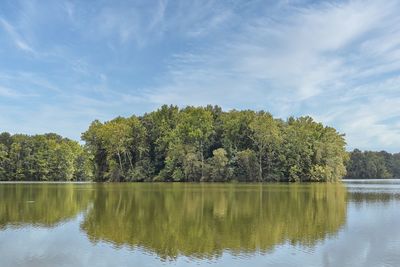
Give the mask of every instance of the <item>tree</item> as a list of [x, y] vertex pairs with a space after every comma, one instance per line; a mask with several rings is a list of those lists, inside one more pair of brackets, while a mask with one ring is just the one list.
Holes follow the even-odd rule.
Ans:
[[4, 133], [0, 135], [0, 180], [33, 181], [66, 181], [77, 180], [77, 174], [76, 170], [78, 169], [77, 158], [80, 157], [86, 162], [87, 169], [84, 176], [79, 179], [91, 179], [91, 168], [87, 154], [83, 154], [83, 147], [76, 142], [52, 133], [41, 135], [35, 135], [31, 136], [18, 134], [13, 136]]
[[249, 110], [224, 112], [217, 106], [179, 108], [175, 106], [164, 105], [160, 109], [146, 114], [141, 117], [119, 118], [103, 123], [95, 120], [82, 137], [93, 160], [95, 168], [95, 181], [212, 181], [237, 179], [243, 181], [336, 181], [344, 175], [347, 156], [345, 149], [344, 137], [334, 129], [313, 121], [311, 117], [290, 118], [286, 121], [273, 118], [271, 114], [263, 111], [257, 112]]
[[164, 105], [156, 111], [150, 113], [146, 113], [141, 120], [143, 125], [146, 129], [147, 135], [147, 143], [151, 145], [149, 145], [149, 159], [151, 163], [154, 167], [154, 172], [157, 176], [165, 167], [165, 160], [167, 156], [169, 146], [172, 141], [174, 141], [174, 137], [170, 134], [176, 127], [177, 122], [178, 118], [179, 110], [177, 106], [169, 105]]
[[[232, 170], [229, 166], [229, 159], [227, 156], [227, 152], [222, 148], [220, 148], [213, 151], [213, 157], [211, 157], [208, 161], [209, 174], [208, 174], [210, 182], [211, 181], [229, 181], [231, 178], [232, 174]], [[202, 179], [207, 180], [207, 177]]]
[[256, 176], [257, 178], [259, 168], [258, 165], [257, 156], [256, 154], [253, 150], [247, 149], [246, 150], [240, 151], [236, 153], [235, 164], [234, 173], [234, 177], [240, 181], [257, 181]]
[[96, 120], [92, 122], [87, 131], [82, 134], [81, 139], [85, 142], [85, 146], [88, 153], [92, 155], [94, 178], [95, 181], [105, 181], [106, 179], [105, 173], [107, 172], [108, 167], [109, 163], [107, 159], [107, 152], [104, 146], [101, 133], [103, 125], [100, 121]]
[[264, 167], [263, 162], [263, 158], [266, 157], [269, 164], [274, 154], [275, 149], [281, 141], [281, 137], [279, 128], [277, 122], [273, 118], [271, 114], [263, 112], [259, 112], [252, 121], [249, 126], [252, 131], [251, 137], [257, 150], [258, 157], [259, 177], [259, 181], [264, 181], [263, 169]]
[[210, 145], [209, 140], [210, 137], [213, 133], [214, 128], [213, 125], [213, 118], [212, 114], [209, 110], [202, 108], [188, 107], [179, 112], [178, 122], [175, 130], [172, 134], [172, 136], [176, 137], [175, 142], [181, 142], [186, 145], [191, 145], [196, 148], [196, 152], [200, 154], [201, 164], [201, 177], [205, 176], [204, 175], [204, 169], [205, 153]]
[[223, 141], [222, 142], [224, 147], [229, 154], [233, 155], [237, 152], [252, 147], [253, 143], [252, 136], [253, 131], [250, 126], [256, 115], [254, 111], [249, 110], [241, 111], [232, 110], [232, 111], [222, 114], [221, 118], [223, 123], [223, 130], [222, 137]]
[[9, 179], [8, 174], [9, 176], [9, 163], [7, 147], [4, 144], [0, 143], [0, 180], [7, 180]]
[[[290, 118], [286, 121], [273, 118], [271, 114], [263, 111], [256, 112], [249, 110], [224, 112], [219, 106], [193, 107], [189, 106], [181, 109], [176, 106], [163, 105], [160, 109], [140, 116], [120, 117], [105, 122], [93, 121], [87, 130], [82, 134], [83, 146], [76, 142], [52, 133], [32, 136], [20, 134], [12, 135], [5, 133], [0, 134], [0, 179], [6, 180], [63, 181], [88, 179], [101, 182], [108, 181], [228, 181], [232, 180], [247, 181], [333, 181], [338, 181], [345, 175], [348, 156], [346, 152], [344, 136], [334, 129], [316, 122], [310, 117]], [[400, 174], [400, 154], [394, 155], [383, 152], [354, 152], [347, 167], [351, 176], [389, 178]]]
[[377, 152], [367, 151], [363, 152], [357, 149], [349, 153], [350, 159], [347, 165], [347, 169], [348, 171], [346, 177], [348, 179], [375, 179], [396, 178], [400, 178], [400, 165], [399, 154], [391, 154], [384, 151]]
[[119, 117], [103, 124], [95, 120], [87, 131], [82, 135], [82, 139], [86, 141], [88, 149], [95, 156], [97, 174], [100, 180], [122, 181], [127, 180], [144, 180], [149, 175], [144, 172], [138, 173], [138, 169], [142, 169], [146, 162], [148, 149], [146, 139], [146, 129], [137, 117], [133, 116], [129, 118]]

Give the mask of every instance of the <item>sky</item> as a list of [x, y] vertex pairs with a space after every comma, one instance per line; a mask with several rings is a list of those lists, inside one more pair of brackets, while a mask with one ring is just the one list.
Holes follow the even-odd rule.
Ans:
[[1, 0], [0, 5], [0, 131], [31, 134], [53, 132], [77, 140], [95, 118], [105, 122], [117, 116], [141, 115], [156, 109], [163, 104], [175, 104], [180, 106], [213, 104], [221, 106], [224, 110], [237, 109], [265, 110], [280, 118], [309, 115], [326, 125], [334, 127], [345, 134], [349, 149], [400, 151], [400, 15], [400, 0], [366, 1], [238, 0], [185, 0], [99, 1]]

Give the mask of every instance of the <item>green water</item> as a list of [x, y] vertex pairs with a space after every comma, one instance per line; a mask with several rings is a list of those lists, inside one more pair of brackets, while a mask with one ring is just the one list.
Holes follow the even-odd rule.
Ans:
[[400, 181], [347, 182], [342, 184], [138, 184], [25, 184], [6, 183], [0, 184], [0, 266], [175, 266], [205, 265], [226, 266], [400, 266]]

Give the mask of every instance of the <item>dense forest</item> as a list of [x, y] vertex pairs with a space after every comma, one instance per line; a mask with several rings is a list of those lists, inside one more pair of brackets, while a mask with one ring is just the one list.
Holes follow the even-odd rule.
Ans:
[[94, 165], [94, 177], [96, 181], [258, 181], [336, 181], [342, 178], [346, 172], [345, 164], [348, 156], [345, 150], [344, 136], [338, 133], [334, 128], [326, 127], [309, 117], [290, 118], [285, 121], [273, 118], [271, 114], [263, 111], [256, 112], [249, 110], [224, 112], [217, 106], [179, 108], [165, 105], [159, 109], [139, 117], [133, 116], [127, 118], [119, 117], [105, 123], [95, 120], [81, 137], [86, 142], [86, 148], [93, 157]]
[[92, 180], [92, 165], [89, 154], [85, 150], [78, 142], [67, 139], [55, 134], [50, 134], [29, 136], [20, 134], [12, 135], [8, 133], [0, 133], [0, 180], [7, 181], [71, 181]]
[[29, 136], [4, 133], [0, 135], [0, 180], [68, 181], [73, 180], [118, 181], [297, 181], [336, 181], [342, 178], [346, 172], [345, 164], [348, 156], [345, 150], [344, 136], [338, 133], [334, 128], [326, 127], [309, 117], [290, 118], [285, 121], [273, 118], [271, 114], [263, 111], [256, 112], [250, 110], [225, 112], [217, 106], [179, 108], [175, 106], [164, 105], [156, 111], [139, 116], [132, 116], [128, 118], [119, 117], [107, 122], [93, 121], [87, 131], [82, 134], [82, 139], [86, 144], [82, 147], [76, 142], [51, 134]]
[[383, 151], [378, 152], [368, 151], [362, 152], [356, 148], [354, 151], [350, 153], [350, 159], [347, 165], [347, 174], [344, 178], [351, 179], [375, 179], [396, 178], [400, 178], [400, 153], [393, 154]]
[[316, 122], [310, 117], [290, 118], [286, 120], [276, 119], [269, 113], [262, 111], [257, 112], [249, 110], [224, 112], [219, 106], [193, 107], [181, 108], [165, 105], [155, 111], [142, 116], [118, 117], [107, 122], [93, 121], [87, 131], [82, 134], [83, 145], [55, 134], [33, 135], [34, 136], [4, 133], [0, 134], [0, 180], [21, 181], [27, 180], [40, 181], [74, 181], [91, 180], [103, 182], [108, 181], [212, 181], [216, 182], [231, 181], [261, 182], [268, 181], [300, 182], [305, 181], [337, 181], [343, 178], [391, 178], [400, 176], [400, 154], [391, 154], [384, 152], [363, 152], [356, 150], [350, 153], [346, 153], [344, 136], [334, 129]]

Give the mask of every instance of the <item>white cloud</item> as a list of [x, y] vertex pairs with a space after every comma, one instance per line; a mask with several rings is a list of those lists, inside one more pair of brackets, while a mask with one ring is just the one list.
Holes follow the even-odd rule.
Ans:
[[35, 52], [33, 48], [27, 43], [10, 23], [3, 18], [0, 17], [0, 25], [9, 35], [13, 41], [15, 45], [18, 49], [23, 50], [23, 51], [35, 54]]
[[[279, 117], [309, 114], [347, 134], [350, 148], [400, 150], [400, 119], [397, 104], [400, 99], [400, 1], [390, 0], [385, 2], [353, 0], [312, 3], [308, 1], [281, 1], [268, 4], [264, 1], [214, 1], [210, 0], [176, 1], [159, 0], [127, 3], [93, 3], [77, 2], [49, 3], [39, 9], [33, 1], [24, 1], [19, 4], [17, 13], [0, 18], [0, 28], [20, 51], [25, 51], [26, 61], [15, 63], [24, 66], [32, 66], [33, 70], [7, 71], [7, 64], [0, 65], [0, 95], [9, 98], [16, 94], [37, 94], [41, 96], [35, 108], [26, 103], [14, 108], [17, 116], [28, 116], [18, 112], [24, 105], [49, 125], [56, 125], [61, 134], [67, 134], [62, 128], [62, 122], [68, 126], [68, 134], [85, 129], [82, 125], [95, 118], [108, 119], [114, 116], [146, 111], [160, 104], [198, 105], [217, 104], [227, 108], [267, 109]], [[46, 125], [25, 123], [38, 131]], [[72, 122], [84, 117], [85, 122], [78, 125]], [[20, 127], [9, 120], [7, 128]], [[53, 110], [50, 105], [58, 105]], [[136, 80], [147, 80], [142, 83]]]
[[[98, 15], [93, 16], [92, 26], [95, 30], [92, 37], [96, 39], [95, 35], [99, 34], [103, 37], [113, 37], [117, 36], [117, 38], [121, 44], [127, 44], [134, 42], [139, 47], [143, 47], [155, 39], [158, 39], [163, 34], [164, 28], [165, 11], [168, 3], [164, 0], [159, 0], [155, 5], [131, 5], [123, 6], [113, 5], [100, 7], [98, 11]], [[87, 24], [84, 28], [88, 27]]]
[[[395, 149], [400, 150], [400, 141], [398, 124], [382, 120], [387, 119], [400, 120], [394, 117], [400, 102], [400, 89], [395, 79], [399, 77], [400, 65], [398, 59], [400, 55], [400, 25], [398, 15], [400, 8], [398, 1], [388, 1], [384, 4], [373, 1], [348, 1], [335, 4], [317, 4], [301, 7], [286, 6], [273, 16], [257, 17], [248, 20], [236, 31], [224, 35], [208, 46], [191, 52], [177, 55], [170, 65], [170, 70], [158, 87], [149, 89], [147, 95], [149, 102], [203, 105], [208, 103], [221, 104], [225, 107], [264, 108], [279, 116], [311, 114], [347, 133], [350, 147]], [[385, 100], [391, 94], [391, 100]], [[371, 84], [368, 88], [364, 84]]]

